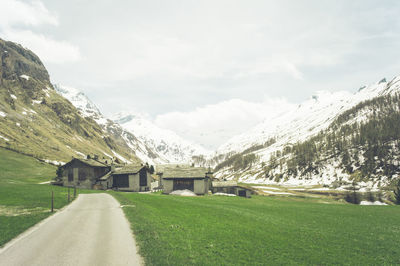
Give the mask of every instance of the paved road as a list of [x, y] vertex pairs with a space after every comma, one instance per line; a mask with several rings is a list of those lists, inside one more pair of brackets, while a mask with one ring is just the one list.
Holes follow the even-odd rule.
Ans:
[[131, 232], [130, 227], [118, 203], [111, 195], [99, 193], [100, 194], [82, 194], [64, 210], [57, 213], [25, 233], [9, 245], [0, 250], [0, 265], [42, 265], [71, 265], [75, 266], [82, 265], [143, 265], [141, 258], [137, 253], [136, 245]]

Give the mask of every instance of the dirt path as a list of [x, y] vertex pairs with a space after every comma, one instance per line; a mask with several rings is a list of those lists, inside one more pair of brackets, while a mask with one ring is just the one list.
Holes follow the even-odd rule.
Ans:
[[27, 231], [0, 250], [0, 265], [71, 265], [75, 266], [82, 265], [142, 265], [142, 259], [137, 253], [136, 244], [132, 236], [129, 224], [124, 215], [119, 203], [112, 196], [102, 193], [97, 194], [82, 194], [68, 207]]

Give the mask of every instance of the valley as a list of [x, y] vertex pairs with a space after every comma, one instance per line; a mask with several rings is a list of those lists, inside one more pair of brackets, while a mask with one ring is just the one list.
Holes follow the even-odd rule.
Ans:
[[[4, 245], [27, 229], [50, 216], [50, 197], [53, 192], [56, 213], [68, 205], [68, 188], [48, 184], [60, 174], [56, 167], [75, 158], [109, 161], [101, 166], [110, 173], [103, 176], [104, 190], [79, 190], [78, 194], [100, 193], [91, 198], [108, 198], [121, 217], [121, 208], [129, 221], [142, 257], [147, 265], [302, 264], [398, 264], [400, 255], [397, 247], [399, 214], [394, 191], [400, 175], [400, 76], [359, 88], [358, 92], [319, 92], [294, 108], [262, 122], [229, 139], [214, 151], [210, 151], [170, 130], [161, 128], [145, 116], [134, 112], [119, 112], [107, 118], [81, 90], [50, 82], [49, 74], [40, 59], [31, 51], [11, 42], [0, 40], [1, 71], [0, 88], [0, 246]], [[159, 169], [171, 170], [169, 189], [188, 188], [190, 197], [162, 194], [162, 174]], [[215, 181], [236, 181], [237, 196], [209, 192]], [[128, 188], [133, 175], [137, 175], [137, 183], [143, 182], [144, 189], [137, 193], [119, 191], [115, 181], [122, 188]], [[78, 183], [87, 179], [84, 172], [73, 167], [62, 177]], [[146, 174], [146, 179], [141, 180], [137, 171], [126, 172], [122, 169], [137, 164]], [[103, 217], [108, 217], [108, 208], [97, 208]], [[93, 179], [89, 186], [99, 189], [102, 184]], [[87, 245], [99, 239], [95, 230]], [[96, 205], [94, 200], [86, 205], [89, 209]], [[154, 167], [148, 182], [147, 171]], [[96, 161], [91, 170], [99, 166], [100, 161]], [[201, 167], [201, 175], [194, 176]], [[245, 195], [253, 191], [250, 199]], [[89, 256], [88, 262], [96, 260]]]

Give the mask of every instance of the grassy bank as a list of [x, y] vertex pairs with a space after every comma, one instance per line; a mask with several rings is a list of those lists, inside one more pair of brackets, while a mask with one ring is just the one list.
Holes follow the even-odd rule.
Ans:
[[39, 161], [31, 157], [19, 154], [15, 152], [0, 148], [0, 247], [4, 244], [33, 225], [50, 215], [51, 199], [51, 191], [54, 191], [54, 208], [58, 209], [67, 204], [67, 192], [66, 188], [47, 185], [40, 185], [39, 183], [51, 180], [55, 175], [56, 167]]
[[149, 265], [219, 265], [298, 264], [356, 264], [360, 265], [371, 264], [400, 264], [400, 251], [397, 246], [400, 235], [400, 209], [396, 206], [359, 206], [348, 204], [342, 204], [326, 199], [306, 199], [256, 196], [250, 199], [235, 197], [221, 197], [215, 196], [191, 197], [168, 196], [156, 194], [112, 193], [123, 205], [127, 205], [124, 210], [131, 224], [142, 254]]

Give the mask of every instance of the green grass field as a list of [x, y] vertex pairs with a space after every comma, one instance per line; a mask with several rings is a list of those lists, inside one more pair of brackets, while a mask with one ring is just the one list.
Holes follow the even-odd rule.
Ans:
[[[250, 199], [223, 196], [185, 197], [162, 195], [158, 193], [147, 194], [111, 192], [121, 203], [135, 234], [141, 253], [148, 265], [203, 265], [316, 264], [350, 264], [365, 265], [400, 264], [399, 238], [400, 234], [400, 206], [363, 206], [341, 203], [328, 198], [271, 197], [255, 196]], [[67, 204], [67, 188], [37, 184], [52, 179], [55, 174], [56, 167], [38, 161], [30, 157], [0, 148], [0, 246], [30, 227], [50, 215], [50, 199], [51, 191], [55, 192], [55, 208], [59, 209]]]
[[217, 265], [304, 264], [346, 264], [367, 265], [400, 264], [399, 238], [400, 234], [400, 208], [396, 206], [362, 206], [340, 203], [327, 199], [303, 199], [292, 197], [271, 197], [255, 196], [250, 199], [235, 197], [208, 196], [200, 197], [182, 197], [156, 194], [112, 193], [123, 205], [127, 205], [124, 210], [136, 236], [140, 251], [148, 265]]
[[38, 183], [51, 180], [55, 175], [56, 167], [39, 161], [31, 157], [19, 154], [15, 152], [0, 148], [0, 247], [4, 244], [33, 225], [50, 215], [51, 199], [51, 192], [54, 191], [54, 208], [59, 209], [67, 204], [67, 188], [47, 185], [39, 185]]

